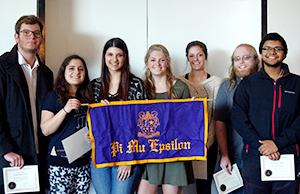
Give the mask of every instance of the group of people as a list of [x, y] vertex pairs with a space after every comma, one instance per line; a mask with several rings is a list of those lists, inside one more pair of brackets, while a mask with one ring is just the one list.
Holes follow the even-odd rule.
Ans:
[[[183, 186], [196, 182], [198, 193], [211, 193], [211, 184], [216, 162], [220, 168], [231, 174], [232, 164], [236, 163], [241, 171], [245, 186], [233, 192], [238, 193], [298, 193], [299, 177], [292, 181], [261, 181], [259, 156], [264, 155], [273, 160], [279, 160], [282, 154], [295, 154], [295, 175], [300, 171], [299, 148], [298, 143], [300, 139], [300, 77], [289, 72], [288, 66], [283, 63], [287, 53], [286, 41], [277, 33], [269, 33], [262, 39], [259, 48], [262, 64], [254, 47], [248, 44], [240, 44], [234, 51], [231, 58], [230, 78], [223, 81], [218, 77], [207, 73], [204, 68], [208, 55], [206, 45], [199, 41], [191, 41], [186, 48], [186, 56], [192, 72], [177, 78], [172, 74], [170, 54], [163, 45], [157, 44], [150, 46], [144, 59], [146, 69], [143, 80], [133, 75], [130, 71], [128, 48], [121, 38], [113, 38], [107, 41], [103, 49], [102, 57], [101, 76], [91, 81], [88, 75], [88, 69], [84, 59], [77, 55], [72, 55], [66, 58], [60, 68], [54, 84], [52, 71], [40, 61], [37, 52], [43, 40], [43, 25], [36, 16], [30, 15], [20, 17], [15, 26], [15, 36], [16, 44], [11, 51], [0, 56], [0, 162], [1, 168], [10, 166], [39, 165], [40, 193], [82, 193], [88, 193], [91, 178], [97, 193], [122, 193], [155, 194], [158, 186], [162, 186], [163, 193], [180, 193]], [[110, 101], [157, 99], [180, 99], [195, 97], [214, 99], [208, 102], [208, 115], [209, 129], [207, 143], [207, 161], [183, 161], [164, 163], [148, 163], [144, 165], [129, 165], [95, 168], [88, 153], [69, 164], [61, 141], [86, 126], [87, 108], [82, 103], [102, 102], [109, 105]], [[0, 176], [0, 193], [4, 193], [3, 177]], [[220, 161], [217, 162], [218, 149], [220, 153]]]

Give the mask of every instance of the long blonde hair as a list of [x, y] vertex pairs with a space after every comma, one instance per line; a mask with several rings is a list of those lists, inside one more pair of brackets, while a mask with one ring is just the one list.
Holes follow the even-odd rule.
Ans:
[[150, 56], [153, 51], [158, 51], [163, 53], [167, 59], [168, 67], [166, 73], [167, 78], [166, 81], [167, 89], [168, 87], [167, 96], [168, 96], [172, 98], [176, 98], [175, 94], [173, 92], [173, 82], [175, 79], [174, 75], [172, 74], [171, 67], [171, 59], [168, 51], [163, 45], [157, 44], [153, 44], [155, 45], [150, 46], [145, 56], [144, 61], [146, 66], [146, 70], [144, 76], [146, 77], [145, 78], [144, 82], [146, 91], [148, 98], [149, 99], [155, 99], [155, 92], [156, 90], [154, 80], [150, 70], [147, 68], [147, 64]]

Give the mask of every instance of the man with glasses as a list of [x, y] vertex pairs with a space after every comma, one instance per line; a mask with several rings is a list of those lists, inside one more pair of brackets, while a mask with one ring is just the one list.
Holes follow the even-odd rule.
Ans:
[[[45, 193], [47, 178], [47, 167], [46, 163], [47, 157], [47, 139], [42, 134], [40, 128], [40, 112], [43, 99], [46, 94], [53, 89], [53, 74], [51, 70], [40, 61], [37, 52], [43, 40], [42, 29], [43, 31], [43, 25], [39, 19], [32, 14], [27, 16], [23, 16], [16, 22], [15, 29], [15, 33], [14, 37], [17, 44], [13, 47], [11, 51], [3, 54], [0, 58], [0, 155], [0, 164], [1, 168], [6, 167], [13, 166], [22, 168], [25, 165], [38, 165], [39, 171], [41, 193]], [[0, 193], [4, 193], [3, 176], [1, 175], [0, 182], [1, 186]]]
[[[257, 53], [254, 47], [248, 44], [241, 44], [236, 47], [231, 57], [230, 77], [223, 82], [220, 87], [216, 98], [215, 107], [216, 133], [216, 137], [218, 144], [220, 152], [220, 164], [219, 171], [221, 168], [230, 174], [232, 169], [232, 164], [236, 163], [241, 171], [242, 169], [242, 152], [243, 144], [241, 136], [232, 128], [231, 121], [231, 110], [233, 102], [233, 96], [236, 89], [241, 80], [246, 76], [254, 73], [258, 71], [259, 67], [259, 58]], [[241, 188], [233, 193], [243, 193], [243, 189]]]
[[[260, 156], [266, 156], [271, 160], [279, 160], [283, 154], [292, 154], [294, 157], [296, 175], [299, 171], [299, 147], [298, 143], [300, 139], [300, 77], [289, 72], [288, 66], [283, 61], [287, 54], [287, 45], [284, 39], [278, 33], [270, 33], [265, 36], [260, 43], [259, 49], [263, 66], [259, 72], [248, 76], [243, 79], [237, 88], [234, 97], [232, 113], [232, 124], [234, 129], [242, 136], [244, 144], [243, 151], [243, 171], [244, 187], [245, 193], [297, 193], [299, 188], [299, 179], [297, 176], [295, 181], [261, 181], [261, 173]], [[263, 172], [267, 176], [271, 176], [272, 168]], [[292, 169], [292, 166], [287, 165], [288, 169]]]

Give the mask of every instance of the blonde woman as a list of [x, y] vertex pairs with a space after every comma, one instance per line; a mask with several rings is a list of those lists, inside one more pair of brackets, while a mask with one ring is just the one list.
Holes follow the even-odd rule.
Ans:
[[[170, 60], [169, 52], [164, 46], [156, 44], [151, 46], [148, 51], [145, 57], [146, 70], [144, 83], [148, 99], [165, 99], [169, 98], [176, 99], [189, 98], [190, 96], [189, 90], [187, 85], [180, 80], [175, 78], [171, 71]], [[193, 182], [194, 182], [192, 169], [191, 162], [183, 162], [179, 162], [161, 163], [149, 163], [145, 165], [145, 170], [142, 177], [138, 190], [138, 194], [155, 194], [159, 185], [162, 185], [162, 189], [164, 194], [175, 194], [181, 192], [181, 186], [185, 186]]]

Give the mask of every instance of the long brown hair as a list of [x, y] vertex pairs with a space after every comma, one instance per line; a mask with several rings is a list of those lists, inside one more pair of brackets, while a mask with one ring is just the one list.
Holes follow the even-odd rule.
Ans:
[[[171, 59], [168, 50], [162, 45], [158, 44], [154, 44], [149, 48], [144, 59], [144, 61], [147, 67], [147, 64], [150, 56], [153, 51], [158, 51], [163, 53], [167, 59], [168, 66], [167, 70], [166, 75], [167, 76], [166, 83], [168, 90], [167, 92], [167, 96], [172, 98], [176, 98], [176, 97], [173, 91], [173, 82], [175, 78], [172, 73], [171, 68]], [[150, 99], [155, 99], [155, 92], [156, 90], [154, 80], [150, 70], [146, 67], [145, 78], [144, 82], [146, 91], [149, 100]]]
[[54, 85], [54, 89], [59, 97], [58, 102], [62, 105], [64, 105], [68, 100], [71, 97], [69, 93], [69, 83], [66, 81], [65, 76], [65, 72], [66, 68], [70, 62], [71, 60], [76, 59], [80, 60], [84, 66], [85, 72], [85, 77], [84, 81], [80, 84], [76, 92], [76, 97], [80, 102], [84, 102], [88, 103], [93, 102], [92, 88], [90, 82], [90, 80], [88, 74], [88, 70], [85, 62], [84, 59], [77, 55], [71, 55], [64, 60], [59, 70], [58, 75], [56, 81]]
[[119, 85], [118, 92], [119, 95], [117, 96], [118, 100], [122, 99], [127, 101], [128, 97], [128, 93], [129, 89], [130, 79], [133, 76], [130, 72], [129, 65], [130, 67], [129, 60], [129, 56], [128, 49], [126, 44], [122, 39], [118, 38], [111, 38], [113, 39], [108, 40], [105, 45], [103, 51], [102, 56], [101, 81], [102, 90], [101, 93], [101, 99], [107, 99], [109, 95], [110, 78], [111, 76], [105, 61], [105, 56], [107, 51], [110, 47], [114, 47], [118, 48], [122, 50], [124, 55], [124, 63], [122, 67], [121, 68], [121, 80]]

